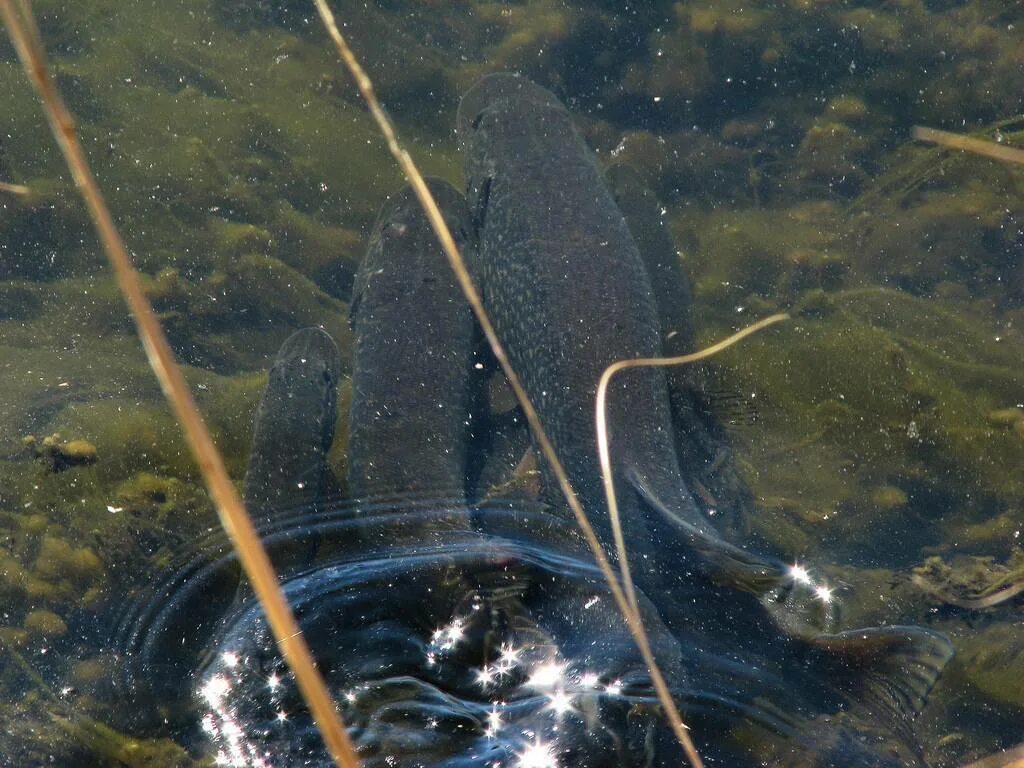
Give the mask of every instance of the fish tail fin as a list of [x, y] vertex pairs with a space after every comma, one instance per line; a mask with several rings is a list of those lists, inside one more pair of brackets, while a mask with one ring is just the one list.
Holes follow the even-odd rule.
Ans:
[[952, 644], [945, 636], [924, 628], [912, 626], [892, 626], [888, 627], [874, 627], [821, 635], [813, 639], [811, 647], [826, 657], [826, 663], [832, 667], [833, 679], [851, 698], [879, 714], [886, 713], [904, 721], [910, 721], [921, 711], [931, 690], [954, 653]]
[[808, 639], [830, 630], [837, 620], [838, 604], [834, 601], [820, 599], [814, 582], [800, 577], [804, 573], [774, 558], [747, 551], [720, 538], [710, 527], [700, 528], [678, 515], [663, 502], [639, 478], [631, 477], [631, 483], [645, 505], [655, 512], [656, 518], [671, 527], [668, 533], [695, 555], [705, 577], [721, 586], [746, 592], [756, 596], [782, 631], [791, 636]]

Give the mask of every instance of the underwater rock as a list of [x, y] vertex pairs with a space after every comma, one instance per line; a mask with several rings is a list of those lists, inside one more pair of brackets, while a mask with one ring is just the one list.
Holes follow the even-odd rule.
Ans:
[[38, 609], [27, 614], [23, 623], [23, 628], [30, 633], [47, 640], [53, 640], [63, 636], [67, 631], [67, 626], [64, 620], [54, 612], [43, 609]]
[[895, 510], [904, 507], [908, 502], [908, 497], [907, 493], [898, 487], [886, 485], [878, 488], [871, 493], [871, 501], [879, 510]]
[[10, 283], [0, 283], [0, 320], [26, 320], [36, 317], [42, 308], [44, 303], [39, 291], [34, 289], [28, 284]]
[[825, 113], [836, 120], [845, 123], [860, 120], [866, 117], [868, 113], [868, 108], [865, 102], [860, 98], [853, 96], [844, 95], [833, 98], [826, 106]]
[[1024, 421], [1024, 410], [1018, 407], [991, 410], [987, 415], [987, 421], [990, 426], [997, 428], [1014, 428], [1019, 422]]
[[17, 598], [25, 595], [26, 583], [29, 577], [27, 572], [18, 559], [0, 550], [0, 594], [6, 598]]
[[868, 140], [858, 131], [847, 124], [826, 119], [815, 123], [806, 132], [800, 144], [796, 160], [798, 164], [797, 177], [802, 177], [811, 182], [824, 183], [828, 189], [847, 196], [855, 194], [868, 177], [862, 167], [869, 145]]
[[315, 217], [296, 208], [287, 201], [281, 201], [275, 209], [272, 225], [281, 260], [304, 274], [309, 275], [320, 288], [333, 296], [347, 298], [351, 290], [353, 277], [361, 259], [363, 246], [362, 235], [356, 231], [322, 223]]
[[30, 636], [28, 631], [19, 627], [2, 626], [0, 629], [0, 648], [8, 647], [16, 649], [24, 647], [27, 643]]
[[93, 464], [97, 461], [98, 455], [95, 445], [85, 439], [77, 439], [66, 442], [56, 432], [39, 442], [35, 436], [29, 435], [22, 439], [23, 446], [30, 454], [46, 463], [52, 472], [59, 472], [77, 466]]
[[101, 579], [103, 575], [103, 564], [93, 550], [87, 547], [75, 547], [65, 540], [49, 536], [44, 536], [33, 568], [35, 575], [46, 580], [66, 579], [81, 583], [88, 583]]
[[938, 556], [928, 558], [924, 563], [913, 569], [913, 581], [920, 588], [933, 597], [947, 604], [973, 610], [980, 610], [1006, 602], [1024, 590], [1024, 551], [1015, 549], [1005, 564], [998, 563], [994, 557], [958, 556], [948, 563]]
[[1024, 706], [1024, 687], [1020, 684], [1024, 676], [1024, 627], [1020, 622], [996, 624], [960, 635], [955, 640], [961, 674], [968, 680], [987, 698], [994, 702], [1018, 708]]

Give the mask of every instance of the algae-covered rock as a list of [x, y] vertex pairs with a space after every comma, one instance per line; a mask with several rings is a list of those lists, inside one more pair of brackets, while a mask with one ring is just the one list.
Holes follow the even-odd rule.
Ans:
[[27, 451], [44, 462], [52, 472], [60, 472], [74, 467], [92, 464], [97, 461], [98, 453], [94, 444], [84, 439], [76, 439], [66, 442], [56, 433], [44, 438], [40, 441], [31, 435], [24, 437], [22, 443]]
[[998, 409], [989, 412], [986, 417], [989, 424], [994, 427], [999, 428], [1011, 428], [1024, 419], [1024, 410], [1019, 407]]
[[52, 641], [61, 637], [67, 632], [67, 625], [59, 615], [49, 610], [34, 610], [27, 614], [22, 625], [26, 631], [43, 639]]
[[892, 486], [883, 486], [878, 488], [871, 493], [871, 502], [880, 509], [885, 510], [897, 510], [907, 505], [909, 499], [907, 493], [899, 488]]
[[59, 448], [59, 454], [62, 459], [70, 465], [88, 464], [93, 463], [97, 460], [97, 448], [87, 440], [77, 439], [66, 443]]
[[[1024, 462], [1024, 448], [1013, 430], [992, 430], [980, 414], [1016, 398], [1024, 385], [1013, 350], [988, 343], [986, 323], [972, 314], [945, 309], [899, 292], [875, 288], [808, 294], [789, 322], [745, 345], [741, 353], [726, 352], [715, 360], [732, 390], [758, 391], [761, 404], [757, 429], [744, 429], [738, 446], [746, 475], [758, 497], [795, 499], [794, 507], [780, 512], [796, 524], [815, 526], [817, 546], [829, 546], [877, 565], [919, 562], [923, 548], [951, 540], [992, 514], [994, 498], [1006, 505], [1024, 499], [1017, 463]], [[900, 507], [875, 503], [871, 497], [882, 486], [896, 486], [907, 496]], [[697, 302], [730, 290], [722, 285], [709, 292], [698, 279]], [[735, 322], [720, 304], [708, 305], [707, 318], [715, 312], [732, 328]], [[722, 274], [721, 284], [743, 279], [738, 272]]]
[[850, 95], [832, 97], [826, 106], [825, 113], [839, 122], [847, 123], [861, 120], [868, 115], [868, 108], [863, 99]]
[[802, 139], [797, 157], [797, 174], [805, 177], [809, 182], [826, 184], [829, 189], [844, 195], [854, 195], [868, 177], [862, 167], [869, 146], [868, 139], [857, 130], [847, 124], [833, 121], [822, 121], [811, 126]]
[[30, 633], [25, 629], [20, 627], [0, 626], [0, 649], [7, 648], [11, 648], [18, 649], [24, 647], [28, 642], [30, 638]]
[[955, 638], [959, 672], [989, 701], [1018, 708], [1024, 707], [1024, 686], [1020, 685], [1024, 670], [1024, 629], [1019, 622], [995, 624], [987, 627], [979, 627], [968, 633], [959, 633]]
[[103, 565], [94, 551], [87, 547], [76, 547], [64, 540], [48, 536], [43, 538], [33, 570], [37, 576], [47, 579], [66, 579], [87, 583], [103, 578]]
[[1007, 604], [1024, 591], [1024, 551], [1016, 548], [1006, 563], [999, 563], [993, 557], [959, 556], [948, 563], [940, 557], [931, 557], [913, 570], [913, 582], [933, 600], [967, 610], [980, 611]]
[[34, 693], [13, 702], [0, 704], [0, 716], [5, 722], [5, 756], [12, 765], [43, 765], [94, 766], [102, 768], [199, 768], [210, 763], [191, 758], [181, 746], [166, 738], [145, 739], [129, 735], [113, 728], [76, 709], [45, 699], [41, 701], [38, 694]]

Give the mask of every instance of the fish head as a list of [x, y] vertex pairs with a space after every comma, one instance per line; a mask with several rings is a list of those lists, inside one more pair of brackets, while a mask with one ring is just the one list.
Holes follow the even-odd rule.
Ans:
[[463, 95], [457, 112], [456, 123], [457, 134], [464, 140], [480, 127], [480, 122], [487, 114], [503, 108], [503, 105], [511, 104], [530, 107], [552, 113], [568, 114], [564, 107], [554, 94], [525, 77], [512, 73], [494, 73], [482, 78]]

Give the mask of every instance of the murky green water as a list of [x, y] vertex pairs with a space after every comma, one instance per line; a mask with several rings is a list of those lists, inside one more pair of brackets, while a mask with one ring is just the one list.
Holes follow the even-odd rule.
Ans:
[[[948, 603], [1023, 578], [1024, 452], [1024, 169], [912, 142], [911, 127], [927, 125], [1017, 146], [1024, 144], [1024, 5], [1000, 1], [582, 3], [398, 2], [336, 3], [336, 12], [422, 171], [463, 184], [453, 124], [460, 94], [485, 72], [519, 70], [563, 98], [600, 160], [630, 163], [660, 197], [693, 280], [698, 338], [709, 343], [761, 316], [785, 309], [794, 319], [706, 365], [707, 391], [756, 402], [739, 414], [724, 408], [742, 472], [758, 502], [748, 521], [752, 546], [814, 565], [837, 590], [845, 626], [912, 622], [948, 633], [958, 650], [917, 725], [927, 754], [936, 765], [955, 766], [1022, 741], [1024, 642], [1019, 599], [972, 611]], [[36, 8], [58, 82], [77, 118], [90, 160], [230, 470], [242, 480], [257, 401], [274, 351], [296, 329], [321, 324], [338, 341], [346, 367], [352, 356], [346, 306], [373, 216], [402, 181], [310, 6], [288, 2], [96, 2], [40, 2]], [[86, 216], [7, 39], [0, 42], [0, 182], [28, 185], [29, 195], [0, 194], [0, 765], [187, 765], [195, 762], [157, 722], [137, 723], [112, 679], [111, 624], [152, 579], [217, 524], [177, 427], [151, 375]], [[345, 477], [344, 438], [330, 456], [338, 477]]]

